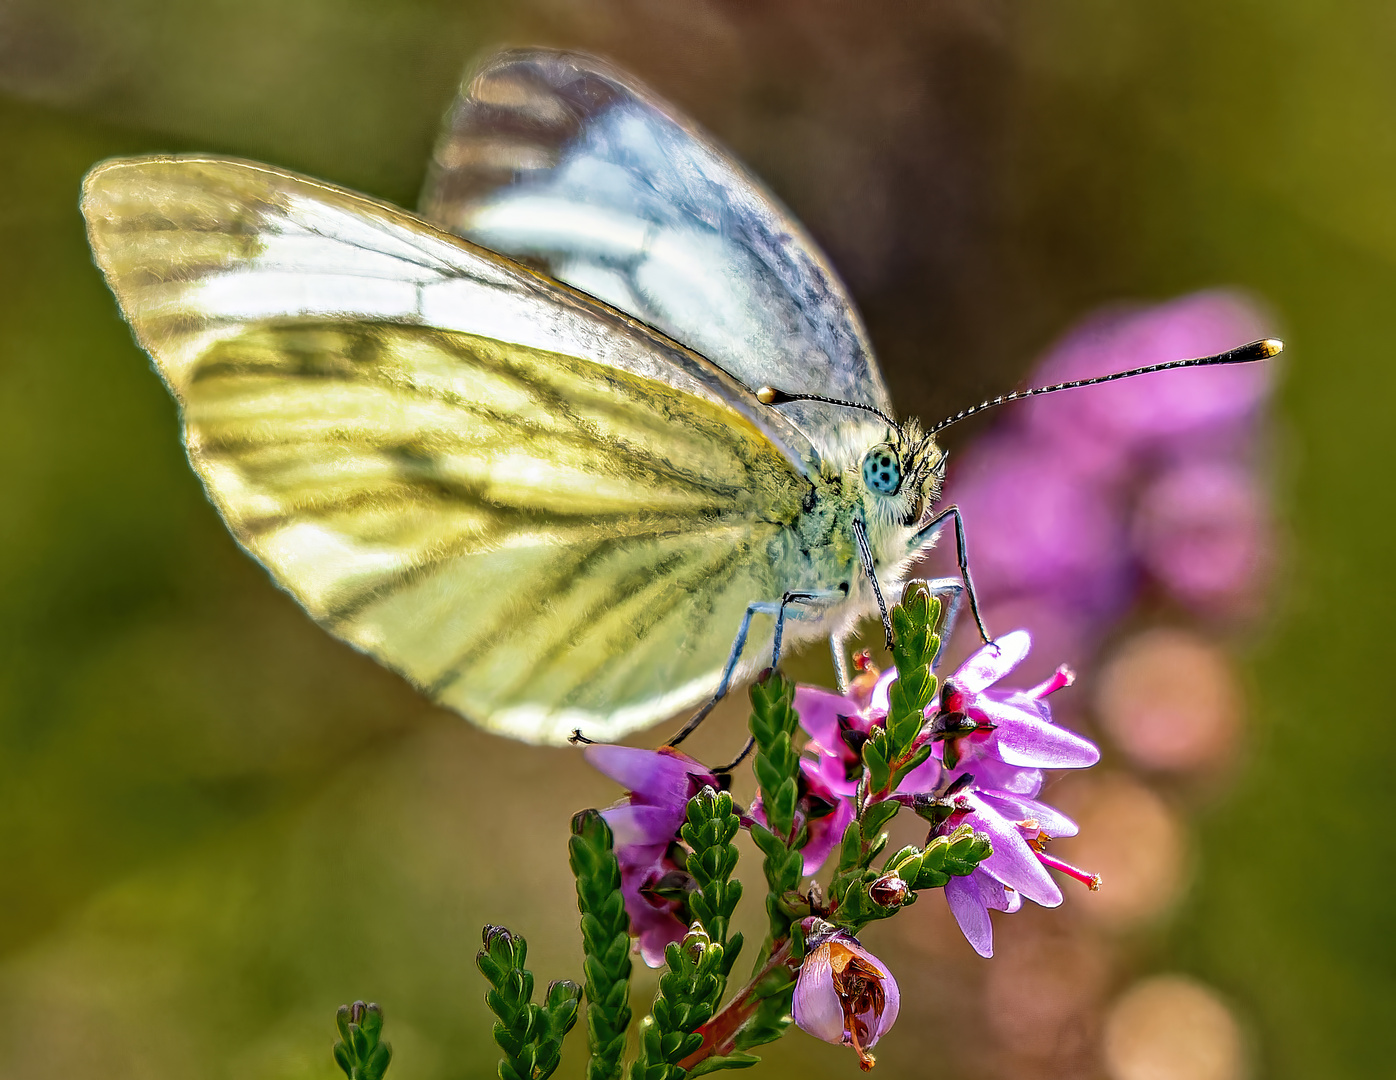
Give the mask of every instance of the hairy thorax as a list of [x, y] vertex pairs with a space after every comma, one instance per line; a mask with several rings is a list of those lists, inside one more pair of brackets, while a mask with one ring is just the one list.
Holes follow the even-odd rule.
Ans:
[[848, 637], [864, 619], [877, 618], [880, 612], [872, 582], [862, 570], [855, 531], [858, 522], [863, 527], [883, 598], [890, 604], [898, 598], [913, 563], [933, 544], [933, 535], [922, 542], [918, 531], [927, 508], [932, 506], [939, 490], [939, 451], [928, 440], [896, 448], [910, 464], [920, 451], [926, 464], [908, 471], [911, 484], [895, 498], [869, 491], [863, 479], [862, 464], [866, 449], [844, 455], [841, 462], [824, 462], [811, 478], [811, 488], [803, 510], [782, 539], [781, 551], [773, 553], [773, 570], [784, 591], [820, 594], [821, 600], [811, 603], [786, 628], [790, 640], [805, 641], [824, 636]]

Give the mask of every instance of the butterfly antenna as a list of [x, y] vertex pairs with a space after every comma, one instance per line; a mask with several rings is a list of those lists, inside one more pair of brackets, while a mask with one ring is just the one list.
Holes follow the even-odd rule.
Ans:
[[933, 436], [948, 427], [983, 411], [1011, 402], [1041, 395], [1106, 383], [1141, 375], [1182, 368], [1247, 363], [1270, 359], [1282, 352], [1283, 343], [1276, 339], [1262, 339], [1225, 352], [1205, 357], [1172, 361], [1123, 371], [1101, 376], [1012, 392], [977, 404], [941, 421], [929, 429], [928, 435]]
[[756, 391], [755, 396], [762, 404], [777, 405], [799, 401], [812, 401], [864, 411], [880, 418], [901, 435], [902, 429], [899, 424], [877, 408], [863, 403], [810, 394], [793, 394], [768, 386], [763, 386]]

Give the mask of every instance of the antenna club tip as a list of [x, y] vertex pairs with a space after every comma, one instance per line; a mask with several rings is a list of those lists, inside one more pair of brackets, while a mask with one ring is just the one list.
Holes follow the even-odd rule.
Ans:
[[1251, 362], [1270, 359], [1278, 355], [1283, 349], [1283, 342], [1278, 339], [1264, 339], [1251, 342], [1218, 356], [1214, 362], [1228, 363]]
[[777, 392], [773, 387], [767, 386], [762, 386], [756, 391], [755, 396], [760, 403], [767, 405], [771, 405], [776, 402]]

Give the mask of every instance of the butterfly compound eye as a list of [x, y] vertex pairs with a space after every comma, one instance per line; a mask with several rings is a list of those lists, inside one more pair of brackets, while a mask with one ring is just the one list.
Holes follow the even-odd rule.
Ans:
[[895, 495], [900, 488], [902, 479], [900, 463], [895, 451], [887, 445], [878, 445], [869, 450], [864, 458], [862, 466], [862, 476], [866, 487], [873, 492], [884, 495]]

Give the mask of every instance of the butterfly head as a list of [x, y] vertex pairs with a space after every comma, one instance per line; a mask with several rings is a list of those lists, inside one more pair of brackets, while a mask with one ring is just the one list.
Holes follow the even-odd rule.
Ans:
[[868, 448], [861, 458], [860, 471], [863, 504], [868, 519], [909, 527], [915, 525], [938, 496], [944, 476], [945, 455], [932, 438], [923, 434], [915, 421], [893, 428], [887, 439]]

